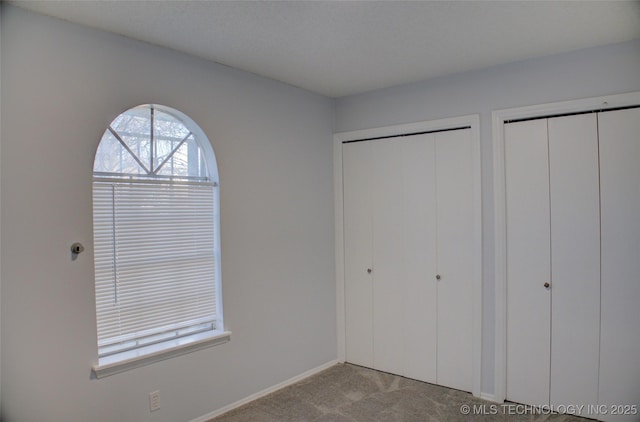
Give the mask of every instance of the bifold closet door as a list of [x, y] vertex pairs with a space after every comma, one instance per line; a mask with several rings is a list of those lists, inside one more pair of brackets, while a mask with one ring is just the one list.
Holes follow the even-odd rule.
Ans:
[[[600, 381], [599, 389], [600, 403], [623, 414], [619, 416], [608, 414], [603, 419], [635, 421], [639, 420], [640, 404], [640, 114], [640, 108], [599, 113], [599, 124], [602, 239], [602, 295]], [[627, 407], [636, 405], [636, 415]]]
[[505, 126], [507, 230], [507, 399], [534, 405], [598, 404], [598, 385], [600, 301], [600, 261], [598, 145], [596, 117], [592, 114], [510, 123]]
[[434, 135], [426, 134], [394, 139], [350, 143], [343, 145], [344, 234], [345, 250], [345, 301], [346, 357], [349, 362], [430, 382], [436, 382], [436, 305], [437, 295], [435, 279], [436, 236], [435, 196]]
[[550, 282], [551, 273], [550, 262], [550, 228], [547, 123], [545, 119], [505, 124], [505, 158], [507, 251], [507, 399], [515, 402], [540, 405], [549, 403], [550, 354], [551, 340], [551, 297], [544, 283]]
[[473, 275], [476, 250], [474, 240], [473, 166], [471, 136], [470, 129], [435, 133], [435, 158], [436, 177], [437, 259], [436, 278], [437, 288], [437, 376], [438, 384], [466, 391], [472, 391], [472, 367]]
[[346, 357], [348, 362], [368, 367], [373, 367], [373, 286], [372, 282], [373, 260], [372, 256], [373, 238], [373, 192], [371, 179], [373, 163], [373, 151], [371, 142], [357, 142], [343, 145], [343, 171], [344, 249], [345, 304]]
[[374, 369], [397, 374], [404, 374], [404, 349], [403, 345], [405, 325], [403, 314], [406, 285], [404, 245], [405, 226], [412, 224], [404, 218], [404, 208], [403, 142], [399, 139], [371, 141], [373, 163], [371, 177], [372, 184], [373, 228], [373, 335]]
[[474, 257], [479, 251], [475, 250], [474, 234], [473, 165], [471, 134], [469, 128], [408, 137], [401, 141], [403, 158], [401, 169], [397, 172], [402, 175], [402, 205], [404, 219], [402, 225], [396, 225], [396, 231], [402, 226], [403, 243], [401, 248], [403, 260], [405, 289], [402, 306], [404, 334], [403, 355], [405, 376], [466, 391], [472, 391], [473, 269]]
[[404, 290], [401, 312], [403, 316], [403, 374], [408, 377], [437, 384], [437, 284], [434, 278], [436, 271], [436, 227], [437, 217], [435, 212], [436, 184], [436, 166], [435, 162], [436, 146], [435, 141], [437, 134], [424, 134], [406, 137], [402, 140], [403, 208], [403, 220], [409, 224], [403, 224]]
[[594, 405], [598, 403], [598, 379], [600, 326], [600, 214], [597, 120], [595, 113], [548, 119], [550, 190], [551, 273], [551, 355], [550, 404], [556, 406], [569, 404], [580, 405]]
[[472, 321], [473, 261], [478, 251], [474, 249], [473, 163], [470, 130], [466, 129], [343, 144], [346, 355], [347, 361], [404, 376], [468, 391], [472, 389]]

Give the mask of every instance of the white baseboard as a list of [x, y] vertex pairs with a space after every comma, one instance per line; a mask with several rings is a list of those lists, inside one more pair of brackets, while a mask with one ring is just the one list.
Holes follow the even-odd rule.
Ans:
[[[482, 393], [481, 392], [480, 397], [481, 399], [493, 402], [498, 402], [496, 399], [496, 397], [494, 394]], [[499, 402], [501, 403], [503, 402], [501, 401]]]
[[339, 363], [339, 360], [333, 360], [331, 361], [286, 380], [235, 402], [213, 411], [207, 414], [192, 420], [191, 422], [206, 422], [213, 418], [221, 415], [234, 409], [286, 387], [296, 383], [302, 380], [331, 367]]

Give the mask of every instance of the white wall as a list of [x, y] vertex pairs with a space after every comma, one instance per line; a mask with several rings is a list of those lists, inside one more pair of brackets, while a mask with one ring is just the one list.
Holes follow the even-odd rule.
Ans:
[[[2, 154], [1, 161], [2, 205], [2, 421], [188, 421], [336, 358], [332, 183], [332, 101], [318, 95], [197, 58], [2, 5]], [[189, 115], [209, 136], [218, 159], [221, 182], [222, 266], [225, 322], [234, 335], [229, 343], [99, 380], [90, 379], [90, 365], [96, 362], [96, 344], [92, 248], [91, 177], [94, 151], [109, 122], [124, 110], [144, 102], [171, 106]], [[161, 410], [149, 413], [148, 392], [161, 391]], [[78, 240], [88, 248], [75, 262], [70, 260], [69, 245]]]
[[336, 100], [335, 115], [335, 127], [337, 132], [354, 130], [480, 113], [481, 118], [482, 180], [483, 196], [483, 341], [482, 390], [486, 395], [494, 392], [494, 244], [491, 110], [560, 101], [640, 90], [640, 40], [630, 42], [587, 49], [565, 54], [530, 60], [457, 75], [449, 76], [342, 98]]

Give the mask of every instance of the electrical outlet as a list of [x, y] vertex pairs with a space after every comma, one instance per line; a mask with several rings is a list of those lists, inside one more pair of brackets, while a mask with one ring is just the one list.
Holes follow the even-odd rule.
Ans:
[[160, 391], [155, 391], [150, 393], [149, 394], [149, 405], [150, 411], [154, 411], [160, 409]]

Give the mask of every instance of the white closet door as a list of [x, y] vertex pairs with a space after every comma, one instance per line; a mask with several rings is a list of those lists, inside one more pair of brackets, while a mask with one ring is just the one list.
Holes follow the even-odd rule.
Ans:
[[550, 281], [550, 228], [547, 123], [545, 119], [505, 124], [505, 156], [507, 247], [507, 399], [516, 402], [541, 405], [549, 403], [550, 349], [550, 292], [543, 284]]
[[597, 119], [595, 113], [548, 119], [551, 226], [551, 362], [550, 405], [596, 405], [598, 401], [598, 381], [600, 321], [600, 230]]
[[403, 374], [404, 342], [404, 329], [402, 308], [404, 308], [404, 255], [403, 226], [412, 223], [404, 220], [403, 201], [402, 142], [401, 137], [383, 140], [370, 141], [373, 153], [372, 180], [373, 238], [373, 331], [374, 369], [397, 374]]
[[[343, 150], [346, 357], [347, 361], [385, 371], [468, 391], [472, 390], [472, 309], [474, 247], [473, 161], [470, 129], [345, 144]], [[443, 278], [435, 280], [439, 270]]]
[[[602, 290], [600, 380], [599, 391], [601, 404], [608, 406], [616, 405], [640, 407], [640, 108], [599, 113], [599, 134], [601, 179]], [[640, 416], [636, 415], [615, 416], [610, 414], [603, 419], [637, 421]], [[623, 406], [617, 410], [626, 410]]]
[[472, 368], [473, 286], [474, 238], [473, 169], [471, 131], [467, 129], [436, 133], [436, 153], [437, 253], [437, 272], [431, 275], [432, 279], [440, 275], [437, 285], [437, 379], [438, 384], [466, 391], [472, 390]]
[[435, 134], [426, 134], [407, 137], [402, 140], [404, 181], [403, 188], [404, 204], [403, 209], [404, 247], [403, 251], [405, 270], [403, 315], [404, 355], [404, 376], [436, 384], [436, 311], [437, 299], [436, 282], [433, 277], [436, 271], [436, 241], [435, 188]]
[[373, 368], [373, 318], [372, 275], [367, 270], [372, 268], [372, 236], [373, 232], [372, 217], [373, 204], [372, 199], [373, 194], [371, 180], [372, 168], [372, 145], [368, 142], [343, 144], [343, 185], [345, 272], [345, 302], [346, 360], [352, 363]]

